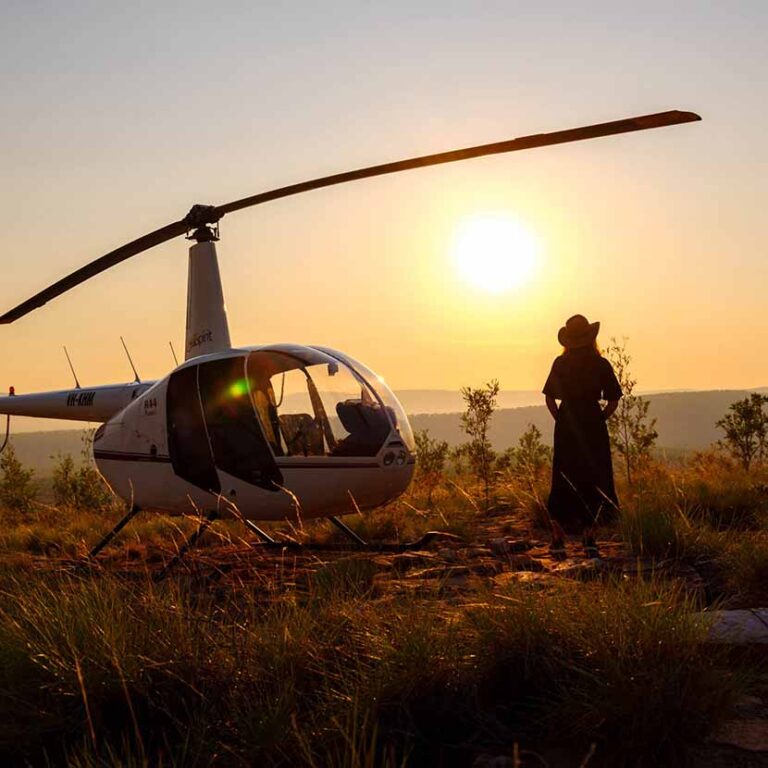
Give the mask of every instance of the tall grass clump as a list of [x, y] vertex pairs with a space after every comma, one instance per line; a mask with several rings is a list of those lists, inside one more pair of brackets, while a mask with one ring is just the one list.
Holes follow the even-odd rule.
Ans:
[[667, 499], [651, 495], [643, 495], [635, 498], [633, 502], [622, 507], [620, 519], [620, 527], [623, 539], [628, 543], [633, 554], [642, 557], [661, 559], [677, 555], [681, 550], [686, 528], [690, 525], [679, 507]]
[[718, 477], [694, 480], [684, 489], [692, 518], [721, 530], [734, 529], [747, 530], [760, 527], [766, 520], [766, 512], [768, 508], [768, 494], [751, 479], [738, 472], [726, 477]]
[[768, 605], [768, 536], [764, 531], [748, 537], [729, 537], [718, 559], [719, 570], [731, 603], [744, 607], [756, 607]]
[[[687, 746], [704, 738], [713, 724], [727, 712], [746, 683], [746, 678], [732, 672], [724, 655], [713, 654], [703, 641], [707, 628], [693, 617], [694, 604], [674, 587], [651, 580], [570, 589], [543, 608], [535, 595], [522, 596], [505, 610], [480, 614], [487, 643], [494, 650], [488, 661], [487, 680], [505, 681], [508, 692], [506, 703], [499, 697], [501, 717], [515, 729], [522, 723], [525, 732], [550, 739], [556, 734], [572, 743], [597, 744], [598, 759], [608, 765], [669, 765], [683, 760]], [[498, 643], [506, 635], [516, 639], [511, 643]]]
[[673, 475], [652, 462], [647, 462], [643, 472], [639, 473], [632, 488], [624, 487], [620, 489], [620, 507], [618, 521], [619, 531], [635, 556], [662, 559], [680, 554], [685, 535], [690, 525], [678, 486]]
[[685, 469], [676, 479], [685, 498], [687, 509], [691, 519], [720, 530], [747, 530], [764, 527], [768, 520], [768, 488], [764, 469], [758, 466], [748, 473], [726, 457], [716, 453], [702, 453], [695, 456]]

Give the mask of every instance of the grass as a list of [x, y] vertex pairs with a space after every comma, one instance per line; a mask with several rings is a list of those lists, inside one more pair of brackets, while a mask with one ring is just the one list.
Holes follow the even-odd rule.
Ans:
[[619, 521], [620, 530], [623, 538], [629, 545], [633, 553], [641, 557], [649, 557], [655, 559], [662, 559], [680, 554], [686, 536], [692, 525], [676, 493], [672, 492], [665, 488], [661, 490], [651, 487], [637, 492], [623, 505]]
[[692, 618], [685, 596], [666, 585], [643, 581], [564, 588], [547, 600], [521, 587], [486, 595], [483, 603], [448, 609], [438, 602], [407, 598], [374, 602], [366, 592], [350, 594], [348, 572], [327, 573], [302, 600], [294, 595], [266, 605], [243, 590], [224, 597], [186, 591], [177, 584], [125, 583], [111, 576], [85, 580], [62, 576], [27, 578], [5, 576], [0, 621], [0, 752], [6, 760], [57, 761], [66, 753], [82, 766], [99, 763], [190, 765], [389, 765], [464, 764], [478, 749], [505, 749], [515, 742], [538, 744], [553, 739], [579, 747], [596, 740], [600, 754], [617, 766], [642, 753], [647, 761], [676, 759], [715, 724], [742, 689], [743, 681], [701, 643], [705, 629]]
[[[381, 588], [380, 565], [372, 558], [352, 554], [295, 574], [289, 556], [248, 582], [191, 579], [182, 573], [157, 586], [141, 568], [115, 575], [105, 568], [79, 577], [40, 566], [83, 555], [123, 513], [116, 505], [92, 511], [39, 505], [24, 517], [6, 515], [0, 534], [4, 558], [0, 566], [0, 759], [5, 764], [45, 764], [151, 766], [373, 766], [469, 765], [479, 753], [510, 754], [515, 744], [542, 754], [556, 744], [572, 755], [592, 755], [590, 765], [683, 765], [689, 746], [701, 743], [750, 683], [742, 663], [702, 642], [708, 629], [693, 615], [699, 603], [677, 582], [654, 577], [590, 582], [562, 580], [544, 589], [512, 582], [504, 588], [483, 587], [463, 598]], [[622, 538], [632, 553], [652, 560], [673, 559], [704, 573], [717, 606], [768, 605], [768, 540], [761, 528], [765, 507], [763, 479], [698, 457], [695, 462], [650, 465], [632, 488], [620, 488], [622, 515], [606, 534]], [[474, 543], [495, 526], [504, 533], [542, 535], [546, 478], [503, 473], [497, 480], [494, 503], [509, 519], [484, 511], [479, 490], [467, 476], [446, 478], [429, 499], [418, 483], [400, 500], [372, 514], [348, 516], [347, 521], [364, 538], [409, 540], [431, 529], [449, 530]], [[194, 527], [194, 519], [141, 516], [131, 523], [110, 548], [108, 558], [150, 562], [167, 557]], [[202, 546], [241, 545], [246, 536], [236, 522], [217, 521]], [[325, 521], [283, 531], [292, 537], [331, 542], [340, 534]]]
[[711, 596], [730, 607], [754, 607], [768, 604], [768, 539], [765, 533], [768, 494], [764, 480], [759, 472], [747, 476], [742, 470], [714, 458], [701, 456], [681, 468], [657, 466], [647, 473], [642, 483], [630, 490], [624, 489], [619, 529], [634, 554], [658, 560], [674, 558], [696, 567], [709, 582]]

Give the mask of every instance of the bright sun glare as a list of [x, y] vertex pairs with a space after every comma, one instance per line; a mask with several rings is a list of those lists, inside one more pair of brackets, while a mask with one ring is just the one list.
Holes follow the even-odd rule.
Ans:
[[464, 280], [481, 290], [498, 294], [521, 285], [529, 279], [537, 265], [539, 250], [539, 245], [535, 236], [511, 215], [499, 213], [485, 213], [472, 216], [463, 221], [458, 227], [453, 240], [453, 257], [459, 272]]

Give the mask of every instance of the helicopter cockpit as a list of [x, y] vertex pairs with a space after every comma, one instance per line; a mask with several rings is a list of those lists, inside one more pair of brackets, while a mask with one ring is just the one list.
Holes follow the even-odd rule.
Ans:
[[246, 379], [252, 401], [267, 440], [275, 457], [369, 457], [377, 455], [393, 429], [410, 433], [406, 417], [393, 395], [388, 390], [386, 400], [358, 373], [346, 361], [314, 348], [282, 345], [250, 352], [246, 362]]
[[175, 474], [202, 488], [219, 492], [221, 486], [216, 470], [272, 491], [283, 482], [280, 466], [306, 465], [309, 458], [333, 466], [339, 458], [376, 457], [386, 443], [399, 442], [402, 450], [388, 452], [382, 463], [405, 463], [414, 447], [412, 431], [400, 404], [384, 383], [363, 366], [334, 351], [294, 345], [277, 345], [259, 348], [246, 353], [197, 363], [177, 370], [169, 378], [166, 403], [169, 453]]

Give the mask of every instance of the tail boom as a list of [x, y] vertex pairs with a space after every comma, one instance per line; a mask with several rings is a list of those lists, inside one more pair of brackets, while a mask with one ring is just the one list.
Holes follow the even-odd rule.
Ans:
[[13, 394], [0, 398], [0, 414], [92, 422], [106, 422], [147, 390], [154, 382], [110, 385], [18, 395]]

